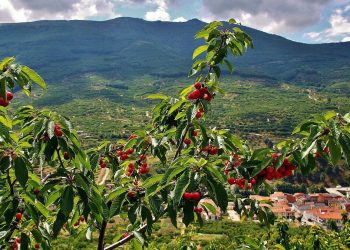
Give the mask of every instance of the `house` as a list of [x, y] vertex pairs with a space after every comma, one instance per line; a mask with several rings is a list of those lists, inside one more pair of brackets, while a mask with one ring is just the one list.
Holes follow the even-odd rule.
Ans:
[[321, 207], [319, 208], [314, 208], [304, 211], [302, 221], [309, 222], [313, 222], [318, 224], [324, 227], [326, 227], [329, 220], [334, 220], [339, 228], [340, 227], [342, 226], [342, 214], [344, 211], [339, 209], [328, 207]]
[[295, 211], [293, 211], [291, 207], [287, 206], [277, 206], [279, 207], [273, 206], [271, 209], [271, 211], [276, 215], [274, 216], [290, 219], [295, 217]]

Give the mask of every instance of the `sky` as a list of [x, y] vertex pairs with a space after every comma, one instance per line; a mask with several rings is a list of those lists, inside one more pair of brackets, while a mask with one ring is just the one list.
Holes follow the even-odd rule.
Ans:
[[136, 17], [151, 21], [161, 20], [166, 21], [183, 22], [195, 18], [208, 22], [214, 20], [227, 20], [233, 17], [244, 25], [267, 32], [280, 35], [295, 41], [309, 43], [342, 42], [350, 41], [350, 0], [0, 0], [0, 23], [7, 23], [26, 22], [40, 20], [97, 20], [101, 21], [118, 17]]

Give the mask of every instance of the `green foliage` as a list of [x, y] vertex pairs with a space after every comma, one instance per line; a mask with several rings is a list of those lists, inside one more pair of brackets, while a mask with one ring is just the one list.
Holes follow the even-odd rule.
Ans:
[[[227, 209], [229, 193], [235, 205], [235, 210], [244, 218], [250, 219], [255, 216], [269, 228], [276, 218], [268, 208], [260, 207], [257, 201], [243, 198], [241, 194], [230, 194], [232, 190], [227, 183], [228, 178], [235, 178], [237, 185], [242, 191], [251, 189], [255, 192], [262, 188], [269, 189], [267, 173], [274, 174], [270, 179], [293, 175], [294, 170], [306, 174], [315, 168], [315, 153], [323, 152], [324, 158], [336, 165], [343, 156], [350, 155], [350, 134], [348, 114], [344, 116], [334, 112], [319, 115], [300, 124], [294, 131], [297, 137], [280, 142], [273, 148], [255, 148], [240, 140], [228, 130], [209, 126], [205, 122], [214, 97], [225, 90], [220, 87], [221, 66], [229, 55], [240, 56], [249, 48], [253, 47], [251, 38], [236, 25], [232, 30], [224, 29], [222, 22], [212, 22], [197, 33], [196, 38], [203, 38], [206, 45], [195, 51], [194, 57], [203, 56], [194, 63], [190, 71], [190, 76], [197, 76], [195, 85], [188, 86], [176, 97], [159, 94], [148, 96], [159, 101], [153, 110], [152, 122], [125, 139], [103, 142], [99, 145], [86, 150], [82, 149], [78, 134], [68, 118], [49, 110], [37, 110], [30, 106], [20, 107], [14, 114], [1, 107], [0, 151], [1, 155], [0, 184], [4, 188], [0, 190], [1, 231], [0, 246], [16, 245], [15, 237], [23, 237], [24, 243], [20, 249], [26, 249], [38, 243], [42, 249], [50, 249], [52, 240], [63, 232], [73, 235], [84, 234], [88, 239], [96, 231], [99, 237], [97, 250], [116, 248], [135, 238], [133, 247], [138, 249], [147, 244], [152, 231], [152, 226], [161, 216], [168, 215], [174, 225], [179, 216], [187, 227], [194, 223], [203, 224], [201, 217], [195, 210], [203, 197], [209, 197], [223, 212]], [[20, 85], [26, 94], [30, 94], [32, 81], [44, 88], [44, 82], [35, 72], [24, 66], [14, 64], [14, 59], [7, 58], [0, 64], [3, 70], [0, 77], [3, 95], [10, 88]], [[105, 235], [108, 224], [116, 216], [128, 219], [127, 235], [117, 235], [113, 244], [105, 247]], [[208, 205], [203, 205], [205, 213], [213, 209]], [[323, 245], [319, 239], [315, 239], [314, 245]], [[80, 227], [80, 222], [87, 225]]]

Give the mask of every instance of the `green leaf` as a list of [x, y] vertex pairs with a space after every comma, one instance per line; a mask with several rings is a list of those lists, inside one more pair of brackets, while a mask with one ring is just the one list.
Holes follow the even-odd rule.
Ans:
[[174, 188], [173, 204], [174, 206], [178, 206], [182, 198], [183, 193], [185, 192], [189, 184], [190, 184], [189, 171], [185, 171], [180, 177], [176, 183], [175, 190]]
[[187, 102], [188, 102], [188, 101], [184, 99], [185, 100], [181, 100], [177, 102], [173, 105], [172, 106], [169, 110], [168, 113], [169, 116], [171, 114], [178, 109], [183, 104]]
[[341, 158], [341, 150], [340, 146], [333, 137], [330, 137], [330, 138], [327, 145], [329, 147], [330, 153], [330, 158], [333, 165], [336, 165], [339, 161]]
[[347, 162], [348, 166], [350, 166], [350, 139], [348, 135], [342, 133], [339, 137], [339, 142], [341, 146], [345, 157]]
[[30, 68], [26, 66], [22, 66], [22, 72], [24, 72], [29, 78], [31, 80], [41, 87], [42, 89], [46, 89], [46, 84], [44, 80], [33, 70]]
[[201, 205], [208, 209], [213, 215], [215, 215], [217, 211], [216, 210], [215, 206], [214, 206], [211, 204], [206, 202], [202, 202]]
[[21, 239], [20, 250], [25, 250], [29, 249], [30, 242], [30, 238], [24, 233], [21, 233]]
[[231, 74], [232, 74], [234, 69], [230, 61], [226, 59], [224, 59], [224, 61]]
[[65, 215], [63, 214], [61, 210], [60, 210], [57, 215], [56, 219], [53, 225], [53, 236], [55, 239], [58, 235], [64, 224], [66, 223], [67, 219]]
[[173, 201], [171, 200], [168, 205], [167, 208], [168, 215], [171, 221], [175, 228], [176, 227], [177, 229], [177, 210], [173, 204]]
[[152, 95], [148, 95], [147, 98], [148, 99], [156, 99], [165, 100], [169, 98], [168, 96], [161, 94], [150, 94]]
[[15, 175], [17, 179], [23, 188], [26, 184], [28, 180], [28, 170], [25, 162], [23, 158], [21, 157], [17, 157], [14, 162], [15, 164], [14, 169], [15, 167]]
[[194, 59], [201, 54], [207, 50], [208, 46], [209, 45], [204, 45], [200, 46], [194, 50], [193, 54], [192, 59]]
[[163, 179], [164, 175], [165, 174], [158, 174], [156, 175], [155, 175], [145, 180], [142, 186], [146, 189], [159, 182]]
[[231, 18], [230, 20], [229, 18], [229, 24], [233, 24], [237, 23], [235, 19]]
[[184, 216], [183, 217], [183, 222], [187, 227], [194, 219], [194, 207], [193, 203], [189, 202], [185, 202], [183, 209]]
[[74, 200], [74, 192], [72, 186], [67, 186], [64, 191], [62, 196], [61, 203], [61, 210], [64, 215], [68, 217], [73, 208]]
[[112, 192], [108, 194], [106, 201], [107, 202], [112, 200], [116, 198], [125, 193], [126, 193], [126, 192], [128, 189], [124, 187], [117, 187], [117, 188], [112, 191]]

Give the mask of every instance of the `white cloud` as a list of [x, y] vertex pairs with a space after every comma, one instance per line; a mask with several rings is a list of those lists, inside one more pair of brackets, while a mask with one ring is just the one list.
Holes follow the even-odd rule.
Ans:
[[168, 12], [168, 6], [166, 1], [164, 0], [149, 0], [146, 2], [153, 4], [155, 4], [157, 8], [153, 11], [148, 11], [145, 15], [145, 20], [152, 21], [158, 21], [156, 20], [165, 21], [170, 21], [170, 15]]
[[22, 22], [38, 20], [71, 19], [85, 19], [89, 18], [102, 19], [106, 19], [119, 16], [114, 7], [114, 0], [29, 0], [0, 0], [0, 15], [1, 13], [0, 22]]
[[183, 17], [180, 17], [176, 18], [172, 21], [175, 22], [186, 22], [187, 20], [187, 19]]
[[319, 32], [311, 32], [304, 34], [305, 37], [317, 42], [336, 42], [343, 41], [341, 42], [349, 41], [350, 37], [350, 5], [348, 5], [343, 7], [343, 9], [336, 9], [332, 14], [329, 19], [329, 28], [326, 29]]
[[280, 33], [280, 34], [299, 31], [320, 21], [322, 11], [326, 9], [331, 3], [349, 0], [214, 0], [203, 0], [203, 5], [200, 11], [202, 19], [206, 21], [219, 20], [226, 20], [233, 17], [240, 21], [245, 25], [262, 30], [267, 32]]

